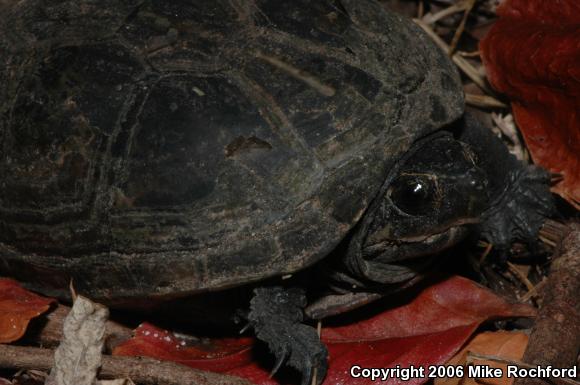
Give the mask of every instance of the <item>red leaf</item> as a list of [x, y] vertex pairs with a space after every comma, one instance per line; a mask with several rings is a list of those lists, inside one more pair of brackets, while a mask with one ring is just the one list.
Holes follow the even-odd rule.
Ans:
[[17, 340], [23, 336], [31, 319], [45, 312], [55, 300], [49, 298], [41, 297], [22, 288], [15, 280], [0, 278], [0, 343], [9, 343]]
[[386, 311], [378, 315], [353, 325], [323, 329], [322, 338], [326, 341], [346, 342], [356, 340], [372, 340], [414, 336], [440, 332], [467, 325], [477, 325], [486, 320], [502, 317], [509, 317], [515, 314], [519, 316], [535, 316], [535, 309], [523, 304], [509, 304], [492, 292], [470, 280], [460, 277], [453, 277], [427, 288], [409, 303]]
[[113, 354], [129, 356], [148, 356], [163, 360], [171, 361], [192, 367], [218, 372], [223, 372], [231, 369], [239, 365], [245, 365], [252, 362], [251, 349], [255, 339], [250, 338], [228, 339], [213, 339], [210, 344], [193, 344], [186, 340], [165, 330], [160, 329], [148, 323], [143, 323], [135, 330], [133, 338], [116, 347]]
[[535, 162], [553, 172], [563, 174], [563, 180], [556, 185], [554, 191], [580, 209], [580, 132], [580, 2], [576, 0], [507, 0], [497, 9], [500, 18], [482, 41], [480, 46], [489, 81], [496, 90], [505, 94], [510, 98], [515, 118]]
[[[408, 304], [387, 310], [379, 314], [351, 325], [322, 328], [322, 338], [329, 348], [329, 371], [323, 384], [370, 384], [371, 380], [353, 379], [350, 375], [351, 368], [354, 364], [364, 367], [424, 366], [444, 363], [457, 352], [481, 322], [491, 318], [517, 316], [534, 316], [534, 309], [524, 305], [510, 305], [488, 290], [464, 278], [453, 277], [423, 291]], [[118, 355], [142, 355], [162, 359], [169, 359], [195, 368], [222, 372], [240, 376], [261, 385], [277, 385], [277, 381], [268, 378], [268, 369], [260, 366], [252, 360], [252, 339], [247, 338], [219, 340], [213, 340], [210, 345], [183, 346], [184, 342], [165, 331], [144, 323], [136, 331], [134, 338], [117, 348], [114, 353]], [[419, 378], [405, 382], [410, 385], [425, 383], [427, 379]], [[403, 382], [398, 379], [390, 379], [385, 383], [392, 384]]]

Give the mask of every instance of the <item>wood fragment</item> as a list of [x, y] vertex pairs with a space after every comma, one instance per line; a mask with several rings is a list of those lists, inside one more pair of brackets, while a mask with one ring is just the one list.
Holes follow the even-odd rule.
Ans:
[[[580, 224], [570, 224], [570, 231], [561, 243], [558, 255], [554, 260], [551, 267], [551, 271], [541, 295], [542, 305], [537, 316], [523, 360], [534, 366], [538, 365], [565, 368], [577, 365], [578, 353], [580, 346], [580, 302], [577, 297], [580, 292]], [[514, 385], [536, 385], [546, 383], [540, 379], [526, 378], [524, 379], [516, 379]]]
[[417, 17], [419, 19], [423, 18], [425, 9], [423, 1], [424, 0], [420, 0], [418, 4]]
[[540, 230], [540, 236], [547, 240], [552, 244], [560, 244], [563, 240], [570, 232], [570, 228], [563, 223], [553, 220], [549, 219], [545, 221]]
[[[485, 78], [481, 75], [477, 69], [463, 57], [457, 54], [451, 56], [452, 61], [458, 66], [458, 68], [462, 71], [481, 89], [488, 95], [494, 95], [494, 92], [487, 86]], [[427, 33], [438, 46], [446, 52], [449, 52], [449, 47], [433, 30], [430, 26], [421, 20], [417, 19], [412, 20]]]
[[504, 103], [493, 97], [488, 95], [480, 95], [465, 93], [465, 100], [467, 104], [475, 107], [486, 108], [507, 108], [508, 106]]
[[448, 53], [450, 56], [455, 52], [458, 42], [464, 31], [467, 20], [468, 17], [475, 4], [475, 0], [464, 0], [465, 6], [465, 10], [460, 24], [456, 30], [449, 48]]
[[461, 51], [457, 51], [457, 54], [463, 57], [467, 57], [470, 58], [475, 57], [479, 58], [481, 53], [480, 52], [478, 49], [477, 51], [469, 52]]
[[534, 285], [530, 282], [526, 275], [525, 275], [512, 263], [508, 261], [507, 264], [509, 271], [525, 286], [528, 291], [530, 291], [534, 289]]
[[[104, 379], [129, 378], [136, 383], [147, 385], [253, 385], [248, 381], [238, 377], [192, 369], [185, 366], [170, 362], [165, 362], [143, 357], [131, 357], [111, 356], [103, 355], [102, 364], [99, 376]], [[49, 349], [7, 345], [0, 344], [0, 368], [15, 369], [27, 369], [48, 370], [53, 366], [54, 358], [54, 351]]]
[[[316, 366], [313, 371], [312, 382], [311, 380], [311, 385], [316, 385], [318, 381], [317, 382], [317, 377], [318, 369]], [[317, 332], [319, 339], [321, 336], [322, 321], [318, 319], [317, 325]]]
[[455, 13], [461, 12], [465, 10], [466, 6], [465, 2], [458, 2], [434, 14], [430, 13], [425, 14], [421, 19], [422, 22], [426, 24], [433, 24], [439, 20], [443, 19]]
[[539, 296], [539, 291], [542, 290], [548, 280], [544, 279], [527, 292], [526, 294], [522, 296], [521, 301], [522, 302], [526, 302], [531, 299]]
[[[70, 307], [59, 303], [55, 308], [48, 313], [31, 324], [31, 327], [26, 336], [26, 341], [35, 344], [46, 347], [54, 347], [58, 345], [63, 337], [63, 327], [64, 319], [70, 311]], [[118, 344], [131, 338], [132, 336], [132, 330], [108, 319], [106, 323], [105, 338], [105, 352], [110, 353]]]

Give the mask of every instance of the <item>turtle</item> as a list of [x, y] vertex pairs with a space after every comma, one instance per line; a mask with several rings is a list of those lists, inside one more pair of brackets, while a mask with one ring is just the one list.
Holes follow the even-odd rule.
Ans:
[[[113, 307], [171, 300], [255, 285], [246, 318], [260, 340], [266, 342], [279, 361], [301, 371], [306, 384], [317, 367], [319, 382], [325, 376], [327, 352], [313, 328], [303, 323], [305, 316], [318, 319], [366, 304], [392, 288], [414, 284], [444, 251], [473, 231], [497, 245], [508, 245], [513, 239], [533, 239], [552, 206], [547, 172], [518, 162], [489, 130], [466, 114], [460, 77], [449, 58], [412, 22], [387, 10], [375, 0], [124, 0], [25, 0], [2, 3], [0, 32], [0, 272], [43, 294], [67, 299], [70, 280], [78, 292]], [[281, 278], [322, 267], [332, 293], [311, 302], [300, 285], [280, 285]]]

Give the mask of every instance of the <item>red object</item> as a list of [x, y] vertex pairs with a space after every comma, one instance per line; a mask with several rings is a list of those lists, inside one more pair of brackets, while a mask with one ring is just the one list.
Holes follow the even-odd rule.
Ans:
[[[350, 371], [353, 365], [369, 368], [423, 366], [443, 364], [457, 352], [481, 323], [492, 318], [535, 315], [534, 309], [526, 305], [510, 305], [488, 290], [465, 278], [453, 277], [424, 290], [410, 302], [401, 306], [386, 310], [376, 315], [353, 324], [337, 327], [326, 327], [322, 329], [322, 338], [329, 350], [329, 368], [324, 385], [372, 384], [371, 379], [351, 378]], [[277, 385], [277, 381], [268, 377], [269, 368], [262, 367], [253, 360], [252, 351], [253, 340], [249, 338], [214, 340], [209, 344], [190, 346], [167, 332], [144, 323], [136, 331], [133, 339], [116, 348], [114, 355], [138, 355], [171, 360], [196, 368], [221, 372], [239, 376], [261, 385]], [[405, 382], [409, 385], [415, 385], [425, 383], [429, 378], [416, 378]], [[402, 379], [394, 378], [384, 382], [388, 384], [402, 383]]]
[[522, 133], [532, 157], [536, 163], [555, 173], [562, 174], [563, 179], [552, 189], [580, 209], [580, 2], [576, 0], [506, 0], [498, 8], [499, 19], [479, 45], [489, 81], [495, 89], [507, 95], [511, 102], [515, 118]]
[[22, 288], [19, 283], [13, 280], [9, 279], [0, 278], [0, 343], [9, 343], [20, 339], [24, 334], [31, 319], [45, 312], [55, 300], [39, 296]]

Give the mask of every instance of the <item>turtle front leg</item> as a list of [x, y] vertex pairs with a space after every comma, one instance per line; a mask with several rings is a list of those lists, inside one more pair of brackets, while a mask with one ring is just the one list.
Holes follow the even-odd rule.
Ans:
[[503, 142], [471, 115], [465, 114], [463, 130], [458, 139], [469, 144], [477, 155], [480, 165], [488, 175], [488, 179], [493, 182], [490, 186], [490, 207], [481, 215], [481, 222], [478, 226], [483, 237], [499, 249], [507, 249], [516, 240], [531, 242], [535, 240], [539, 231], [545, 220], [555, 213], [554, 203], [550, 190], [550, 174], [546, 171], [534, 166], [528, 166], [521, 162], [511, 155]]
[[321, 383], [326, 374], [328, 353], [325, 345], [321, 342], [317, 333], [313, 327], [303, 324], [303, 310], [306, 305], [306, 298], [303, 290], [296, 288], [267, 287], [255, 289], [248, 317], [250, 324], [254, 329], [257, 337], [268, 345], [269, 349], [275, 356], [277, 361], [272, 371], [273, 375], [283, 363], [300, 371], [302, 375], [302, 385], [309, 384], [316, 368], [316, 374], [317, 384]]
[[507, 249], [513, 240], [517, 239], [528, 242], [535, 241], [541, 227], [555, 210], [549, 187], [550, 183], [550, 174], [543, 169], [533, 166], [525, 166], [520, 164], [518, 168], [511, 170], [504, 190], [496, 199], [491, 206], [482, 216], [480, 227], [483, 237], [500, 249]]

